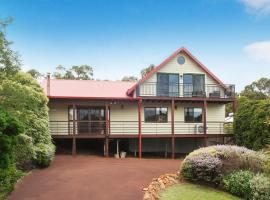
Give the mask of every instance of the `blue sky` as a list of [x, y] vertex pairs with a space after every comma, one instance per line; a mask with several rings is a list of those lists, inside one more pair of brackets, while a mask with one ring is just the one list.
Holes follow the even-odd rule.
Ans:
[[0, 18], [13, 17], [14, 21], [8, 28], [8, 39], [15, 42], [11, 47], [20, 53], [24, 65], [23, 69], [35, 68], [44, 73], [53, 71], [56, 66], [60, 64], [67, 66], [87, 64], [94, 68], [94, 78], [115, 80], [120, 79], [125, 75], [139, 75], [140, 70], [150, 64], [158, 64], [181, 46], [188, 48], [197, 58], [226, 83], [235, 83], [238, 91], [247, 84], [261, 77], [270, 77], [270, 0], [195, 0], [191, 1], [167, 0], [102, 0], [98, 1], [68, 0], [57, 1], [53, 0], [0, 0]]

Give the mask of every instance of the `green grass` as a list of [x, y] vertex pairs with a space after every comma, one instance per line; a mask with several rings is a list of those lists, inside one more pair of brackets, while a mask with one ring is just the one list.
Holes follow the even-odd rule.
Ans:
[[198, 185], [187, 183], [182, 183], [184, 184], [179, 184], [172, 186], [168, 188], [163, 192], [161, 194], [161, 200], [240, 200], [240, 198], [234, 196], [228, 193], [212, 188], [200, 185]]

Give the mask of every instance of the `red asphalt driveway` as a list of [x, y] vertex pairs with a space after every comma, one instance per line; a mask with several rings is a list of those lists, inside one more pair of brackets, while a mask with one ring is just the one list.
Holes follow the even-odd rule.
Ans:
[[180, 164], [180, 160], [162, 159], [143, 159], [131, 158], [123, 159], [105, 158], [93, 156], [86, 156], [81, 155], [74, 157], [66, 155], [57, 155], [50, 168], [33, 170], [31, 174], [25, 177], [22, 181], [17, 184], [16, 188], [8, 198], [10, 200], [90, 200], [135, 200], [142, 199], [143, 194], [142, 189], [148, 185], [153, 178], [165, 173], [176, 172], [179, 168]]

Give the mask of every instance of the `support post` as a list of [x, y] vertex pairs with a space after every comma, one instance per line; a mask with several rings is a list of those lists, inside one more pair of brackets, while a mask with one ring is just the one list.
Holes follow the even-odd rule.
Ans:
[[105, 121], [106, 119], [105, 126], [105, 130], [106, 128], [105, 133], [105, 154], [104, 152], [105, 156], [105, 157], [109, 157], [109, 119], [110, 121], [109, 116], [109, 114], [108, 109], [109, 111], [108, 105], [106, 105], [105, 114]]
[[76, 139], [73, 135], [72, 142], [72, 155], [75, 156], [76, 156]]
[[175, 157], [175, 140], [174, 133], [175, 135], [174, 122], [174, 113], [175, 105], [175, 101], [176, 100], [172, 99], [171, 106], [171, 129], [172, 145], [172, 159], [176, 158]]
[[141, 97], [138, 101], [138, 135], [139, 139], [138, 137], [139, 141], [139, 157], [141, 160], [142, 156], [142, 131], [141, 116], [141, 109], [142, 105], [142, 101]]
[[76, 150], [76, 137], [75, 139], [76, 131], [76, 123], [75, 119], [76, 113], [76, 107], [74, 103], [72, 107], [73, 109], [73, 130], [72, 145], [72, 155], [75, 156], [77, 151]]
[[206, 118], [207, 114], [206, 116], [207, 108], [207, 104], [206, 100], [204, 100], [203, 105], [203, 124], [204, 138], [204, 146], [207, 146], [207, 116]]

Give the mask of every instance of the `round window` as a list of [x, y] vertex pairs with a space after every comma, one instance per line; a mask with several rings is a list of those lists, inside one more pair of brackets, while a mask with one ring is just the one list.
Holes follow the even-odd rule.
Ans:
[[185, 58], [182, 56], [180, 56], [180, 58], [179, 56], [177, 60], [180, 65], [183, 65], [185, 62]]

